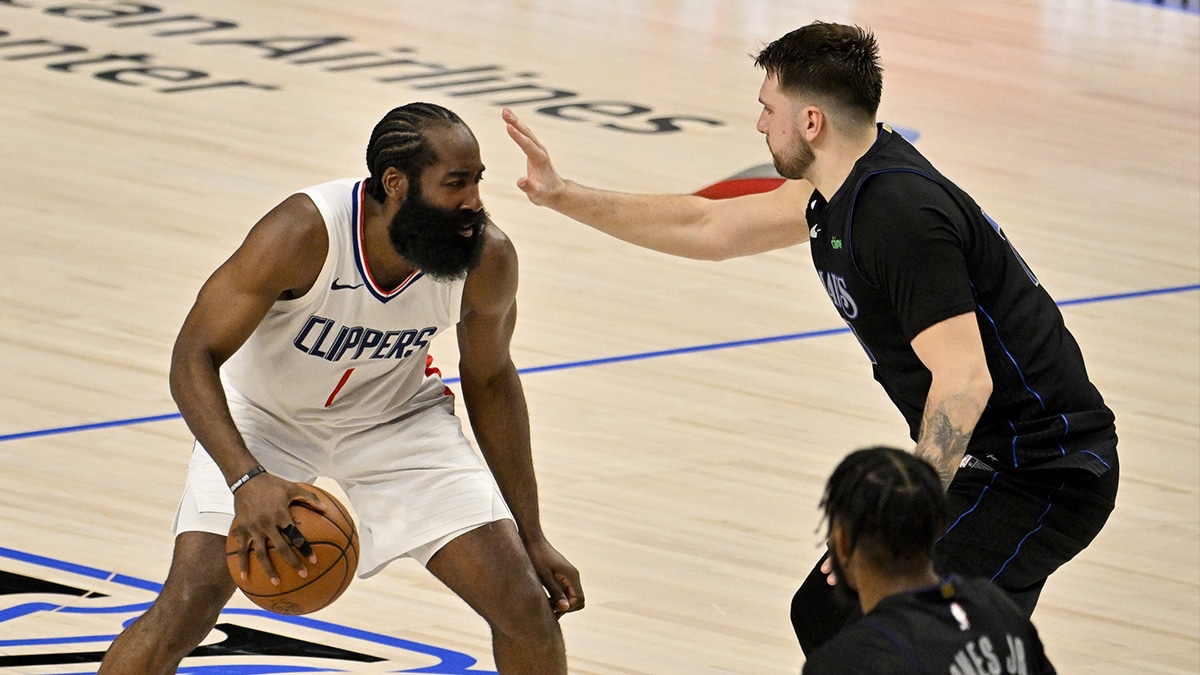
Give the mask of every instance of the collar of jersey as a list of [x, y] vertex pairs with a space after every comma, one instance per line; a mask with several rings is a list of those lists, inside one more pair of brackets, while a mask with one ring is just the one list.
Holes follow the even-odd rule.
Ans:
[[352, 240], [355, 262], [367, 290], [380, 301], [385, 303], [394, 298], [411, 286], [424, 274], [421, 270], [415, 270], [400, 284], [396, 288], [389, 290], [381, 288], [372, 275], [366, 261], [363, 232], [365, 207], [365, 181], [360, 181], [353, 187], [352, 204]]

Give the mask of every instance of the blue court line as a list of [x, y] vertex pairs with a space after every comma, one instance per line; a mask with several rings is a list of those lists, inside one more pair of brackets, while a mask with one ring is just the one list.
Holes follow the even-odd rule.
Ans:
[[[521, 375], [650, 359], [678, 355], [822, 337], [849, 332], [848, 328], [843, 327], [740, 340], [637, 353], [524, 368], [518, 370]], [[177, 412], [168, 414], [114, 420], [103, 422], [37, 430], [0, 435], [0, 442], [17, 440], [178, 419], [182, 416]], [[1196, 291], [1200, 289], [1200, 283], [1065, 300], [1057, 304], [1063, 307]], [[446, 378], [445, 383], [450, 384], [458, 382], [458, 378]]]
[[1168, 2], [1160, 0], [1125, 0], [1128, 2], [1154, 7], [1159, 9], [1186, 12], [1196, 14], [1200, 14], [1200, 3], [1196, 0], [1175, 0], [1172, 2]]
[[16, 440], [41, 436], [62, 434], [75, 432], [133, 425], [145, 423], [163, 421], [181, 418], [181, 414], [175, 413], [133, 418], [47, 429], [16, 433], [4, 435], [0, 435], [0, 441]]
[[[837, 328], [726, 342], [623, 355], [519, 369], [519, 373], [524, 374], [570, 369], [590, 366], [641, 360], [677, 355], [732, 348], [819, 337], [850, 332], [848, 328]], [[446, 382], [457, 381], [457, 378], [449, 378]], [[5, 440], [4, 436], [0, 436], [0, 441]]]
[[1200, 284], [1185, 285], [1116, 294], [1088, 297], [1064, 301], [1056, 303], [1061, 307], [1085, 304], [1152, 296], [1171, 294], [1200, 290]]
[[40, 566], [54, 569], [89, 578], [111, 581], [133, 587], [139, 588], [157, 593], [161, 591], [161, 584], [130, 577], [83, 565], [66, 562], [0, 546], [0, 557], [13, 559]]
[[[385, 635], [304, 616], [288, 616], [275, 614], [261, 609], [225, 608], [221, 616], [244, 615], [260, 617], [348, 637], [370, 643], [388, 646], [437, 658], [439, 662], [433, 666], [403, 671], [417, 673], [440, 673], [450, 675], [495, 675], [495, 671], [476, 669], [477, 659], [468, 654], [419, 642]], [[0, 546], [0, 559], [6, 558], [99, 580], [103, 580], [156, 593], [161, 592], [162, 584], [142, 579]], [[34, 602], [0, 609], [0, 624], [40, 612], [61, 612], [65, 614], [140, 614], [150, 607], [150, 602], [104, 606], [73, 606], [42, 602]], [[41, 646], [111, 642], [116, 635], [82, 635], [70, 636], [0, 639], [0, 648], [12, 647]], [[223, 670], [213, 667], [212, 672], [246, 673], [254, 671], [244, 669], [231, 669]], [[206, 672], [202, 669], [193, 667], [186, 672]]]

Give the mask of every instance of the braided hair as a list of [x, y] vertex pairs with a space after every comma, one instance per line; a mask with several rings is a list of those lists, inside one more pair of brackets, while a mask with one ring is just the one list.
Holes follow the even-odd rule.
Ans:
[[925, 460], [909, 452], [882, 446], [859, 450], [847, 456], [834, 471], [827, 483], [821, 505], [831, 531], [835, 522], [847, 536], [850, 553], [859, 548], [881, 565], [892, 566], [927, 561], [934, 543], [944, 530], [946, 504], [944, 490], [936, 470]]
[[374, 128], [366, 152], [366, 162], [370, 175], [365, 184], [365, 191], [377, 201], [382, 203], [387, 196], [381, 181], [386, 168], [393, 167], [401, 171], [413, 182], [424, 168], [437, 162], [437, 156], [426, 140], [425, 131], [435, 125], [465, 124], [458, 115], [446, 108], [432, 103], [414, 102], [395, 108], [387, 113]]

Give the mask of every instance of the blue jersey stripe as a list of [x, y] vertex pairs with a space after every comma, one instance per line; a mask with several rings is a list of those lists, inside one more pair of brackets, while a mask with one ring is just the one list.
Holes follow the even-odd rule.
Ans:
[[1061, 484], [1047, 499], [1047, 503], [1045, 509], [1036, 521], [1036, 527], [1027, 533], [1018, 544], [1010, 557], [1003, 563], [998, 571], [989, 579], [994, 582], [1006, 568], [1009, 563], [1017, 557], [1026, 541], [1034, 534], [1042, 529], [1042, 522], [1053, 506], [1052, 500], [1055, 494], [1062, 490], [1064, 484]]
[[978, 311], [984, 316], [992, 327], [997, 343], [1008, 358], [1016, 371], [1021, 380], [1022, 384], [1029, 393], [1036, 397], [1040, 406], [1043, 411], [1045, 410], [1045, 405], [1041, 396], [1029, 386], [1024, 373], [1020, 365], [1005, 344], [1001, 336], [997, 325], [994, 320], [983, 307], [977, 307]]

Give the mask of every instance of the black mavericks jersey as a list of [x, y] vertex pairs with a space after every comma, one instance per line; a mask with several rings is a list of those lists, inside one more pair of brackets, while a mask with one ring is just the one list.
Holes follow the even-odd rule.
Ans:
[[1066, 328], [1060, 310], [996, 224], [971, 197], [939, 173], [911, 144], [881, 123], [876, 141], [828, 202], [814, 190], [807, 211], [813, 262], [827, 293], [870, 357], [875, 377], [904, 416], [916, 441], [932, 376], [911, 347], [911, 340], [925, 329], [941, 321], [971, 311], [976, 316], [994, 389], [966, 451], [997, 468], [1083, 468], [1099, 476], [1117, 462], [1114, 417], [1089, 379], [1079, 347]]
[[1004, 592], [982, 579], [952, 578], [934, 587], [886, 597], [868, 614], [849, 626], [811, 655], [804, 665], [803, 675], [843, 675], [852, 674], [893, 675], [923, 674], [936, 675], [1053, 675], [1056, 671], [1046, 657], [1036, 630]]

